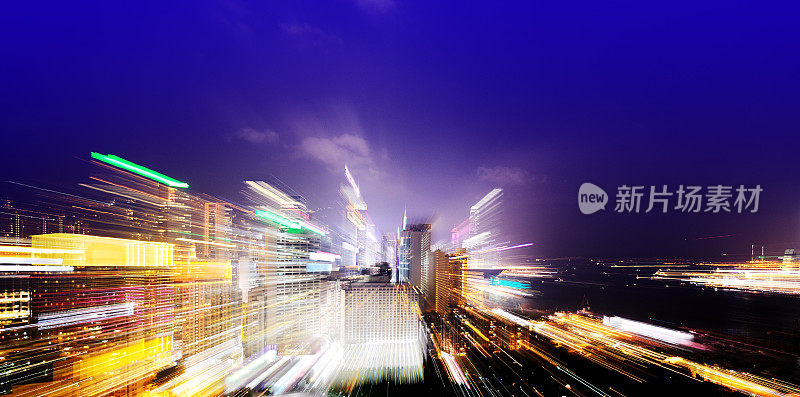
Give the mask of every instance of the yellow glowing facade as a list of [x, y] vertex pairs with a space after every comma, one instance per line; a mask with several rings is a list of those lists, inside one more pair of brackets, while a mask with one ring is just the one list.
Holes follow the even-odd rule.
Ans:
[[[17, 316], [26, 319], [21, 324], [36, 329], [37, 338], [22, 339], [15, 345], [6, 345], [1, 353], [5, 357], [22, 357], [13, 370], [19, 374], [32, 373], [36, 376], [30, 381], [13, 387], [14, 394], [21, 396], [104, 395], [111, 394], [140, 395], [160, 371], [175, 366], [181, 354], [174, 344], [176, 315], [172, 285], [173, 271], [173, 244], [62, 233], [31, 236], [31, 246], [0, 248], [10, 253], [30, 256], [33, 266], [12, 270], [17, 273], [29, 274], [26, 282], [27, 290], [7, 293], [0, 298], [18, 301], [14, 306]], [[58, 263], [63, 266], [35, 265], [39, 263]], [[50, 272], [59, 267], [56, 278]], [[32, 356], [27, 351], [38, 352]], [[34, 381], [40, 378], [44, 383]]]
[[66, 266], [135, 267], [170, 267], [173, 263], [173, 244], [131, 240], [116, 238], [57, 233], [32, 236], [32, 247], [36, 249], [49, 250], [64, 250], [63, 253], [42, 253], [37, 256], [41, 258], [59, 258], [63, 260], [62, 264]]
[[435, 265], [436, 278], [435, 289], [436, 287], [435, 302], [436, 312], [440, 315], [446, 315], [453, 307], [457, 307], [463, 303], [463, 275], [462, 270], [466, 259], [464, 249], [460, 249], [454, 254], [446, 254], [439, 250], [434, 251], [432, 254]]

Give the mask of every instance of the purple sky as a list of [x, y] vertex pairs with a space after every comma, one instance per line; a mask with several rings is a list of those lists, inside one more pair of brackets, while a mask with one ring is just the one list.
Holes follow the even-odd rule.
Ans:
[[[509, 224], [513, 240], [536, 243], [535, 253], [543, 255], [690, 255], [748, 251], [750, 243], [763, 243], [775, 251], [800, 243], [797, 134], [800, 123], [800, 67], [798, 5], [786, 4], [667, 2], [653, 6], [635, 2], [584, 2], [469, 5], [462, 2], [410, 2], [390, 0], [343, 0], [324, 3], [270, 2], [196, 2], [192, 8], [133, 3], [5, 5], [0, 17], [3, 46], [0, 109], [6, 151], [0, 159], [5, 179], [73, 185], [85, 176], [74, 157], [86, 158], [90, 151], [116, 154], [190, 183], [192, 189], [236, 199], [242, 180], [278, 177], [321, 206], [335, 200], [345, 161], [359, 180], [374, 220], [382, 230], [393, 230], [407, 205], [411, 219], [436, 217], [435, 237], [445, 238], [450, 227], [467, 215], [469, 206], [496, 185], [507, 188]], [[764, 189], [760, 213], [743, 215], [579, 214], [576, 202], [577, 187], [588, 180], [610, 190], [621, 184], [761, 184]], [[729, 234], [729, 239], [696, 239]]]

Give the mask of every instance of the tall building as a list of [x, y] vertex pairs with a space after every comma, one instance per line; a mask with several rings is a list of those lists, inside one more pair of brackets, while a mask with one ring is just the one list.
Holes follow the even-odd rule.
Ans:
[[389, 380], [399, 383], [418, 381], [422, 378], [423, 363], [425, 352], [425, 328], [422, 322], [416, 294], [413, 288], [407, 285], [400, 285], [389, 283], [362, 283], [354, 282], [344, 286], [345, 303], [344, 334], [343, 341], [345, 345], [341, 368], [338, 373], [336, 382], [349, 390], [362, 383]]
[[[417, 289], [409, 285], [394, 285], [342, 288], [342, 280], [334, 280], [330, 273], [345, 262], [371, 266], [379, 258], [381, 246], [362, 200], [352, 200], [350, 232], [331, 233], [314, 218], [320, 212], [308, 210], [305, 200], [285, 187], [254, 181], [247, 182], [245, 206], [188, 191], [189, 185], [116, 156], [93, 153], [93, 175], [75, 195], [41, 191], [47, 206], [21, 206], [6, 200], [0, 219], [0, 254], [6, 262], [0, 269], [0, 338], [4, 341], [0, 359], [0, 393], [23, 396], [92, 394], [97, 395], [219, 395], [256, 381], [263, 364], [276, 356], [308, 355], [325, 343], [340, 351], [344, 341], [348, 344], [341, 370], [345, 379], [419, 380], [422, 375], [426, 328], [421, 324]], [[416, 248], [405, 257], [414, 261], [419, 287], [431, 292], [436, 281], [422, 277], [435, 269], [427, 256], [430, 243], [430, 225], [423, 225], [408, 233]], [[385, 256], [392, 258], [397, 238], [387, 238]], [[347, 170], [348, 188], [359, 198], [358, 186]], [[354, 366], [365, 350], [373, 360]]]
[[439, 314], [443, 316], [449, 313], [450, 309], [458, 306], [463, 303], [463, 274], [462, 269], [466, 261], [466, 251], [462, 249], [458, 249], [454, 254], [447, 254], [441, 250], [437, 250], [432, 253], [434, 259], [436, 275], [435, 311]]
[[[31, 247], [1, 246], [0, 251], [14, 251], [27, 255], [27, 259], [19, 256], [18, 262], [30, 264], [13, 270], [2, 278], [26, 276], [27, 298], [27, 318], [36, 324], [16, 341], [20, 345], [5, 345], [3, 362], [0, 367], [4, 375], [0, 386], [7, 394], [10, 385], [16, 395], [41, 395], [37, 382], [48, 382], [51, 387], [65, 394], [136, 395], [144, 392], [145, 383], [154, 379], [158, 372], [174, 366], [180, 358], [180, 350], [175, 344], [175, 307], [172, 294], [173, 244], [70, 234], [53, 233], [33, 236]], [[35, 353], [26, 357], [25, 351]]]
[[451, 231], [451, 247], [454, 249], [462, 247], [463, 240], [469, 237], [470, 226], [471, 224], [469, 217], [454, 227]]
[[348, 261], [344, 266], [355, 266], [359, 270], [372, 266], [380, 260], [381, 245], [376, 235], [375, 225], [367, 211], [367, 205], [362, 195], [359, 187], [346, 164], [344, 170], [347, 183], [340, 185], [340, 194], [345, 200], [344, 223], [343, 221], [344, 237], [343, 247], [350, 252], [346, 254], [348, 259], [352, 257], [351, 252], [355, 255], [352, 261]]
[[170, 192], [163, 214], [165, 228], [164, 241], [175, 244], [176, 288], [180, 298], [178, 304], [180, 311], [191, 315], [180, 316], [179, 323], [180, 344], [185, 365], [201, 364], [224, 349], [231, 359], [241, 360], [241, 341], [237, 339], [240, 322], [236, 320], [241, 311], [241, 301], [236, 294], [231, 263], [232, 252], [236, 245], [229, 243], [231, 235], [231, 209], [224, 203], [207, 199], [181, 190]]
[[364, 343], [369, 343], [377, 341], [405, 341], [418, 339], [421, 326], [417, 300], [413, 289], [407, 286], [388, 283], [351, 282], [343, 287], [345, 299], [345, 325], [344, 342], [349, 344]]
[[172, 260], [169, 281], [172, 285], [168, 294], [174, 301], [175, 316], [171, 322], [174, 348], [179, 354], [178, 366], [185, 368], [207, 365], [212, 358], [238, 362], [242, 361], [241, 319], [242, 301], [234, 282], [232, 262], [237, 245], [232, 243], [231, 218], [234, 206], [221, 200], [188, 192], [187, 184], [116, 156], [92, 153], [92, 158], [96, 160], [91, 181], [81, 185], [85, 190], [78, 196], [62, 195], [52, 202], [71, 218], [80, 219], [83, 233], [110, 238], [171, 244]]
[[337, 254], [320, 251], [321, 244], [328, 232], [319, 226], [312, 223], [304, 199], [289, 195], [268, 183], [261, 181], [248, 181], [249, 196], [257, 209], [255, 214], [271, 226], [266, 232], [266, 300], [267, 304], [266, 315], [267, 331], [269, 343], [276, 345], [280, 354], [307, 352], [309, 342], [313, 336], [320, 333], [323, 326], [320, 310], [324, 299], [323, 289], [325, 281], [332, 268], [330, 260]]
[[382, 261], [388, 263], [392, 269], [396, 268], [397, 263], [397, 235], [394, 233], [386, 233], [383, 234], [381, 243], [382, 249], [381, 257]]
[[423, 294], [421, 298], [432, 306], [435, 301], [435, 271], [430, 253], [431, 237], [431, 224], [407, 224], [405, 228], [401, 233], [401, 243], [398, 249], [398, 255], [400, 282], [406, 281], [414, 286], [419, 287]]
[[496, 249], [502, 244], [502, 202], [503, 190], [496, 187], [470, 208], [468, 238], [461, 241], [461, 247], [467, 249], [470, 253], [470, 267], [478, 267], [485, 268], [499, 266], [501, 262], [500, 251]]
[[4, 199], [0, 205], [0, 239], [8, 243], [22, 243], [32, 235], [50, 233], [60, 233], [64, 232], [64, 216], [55, 216], [31, 209], [27, 209], [19, 203], [9, 199]]

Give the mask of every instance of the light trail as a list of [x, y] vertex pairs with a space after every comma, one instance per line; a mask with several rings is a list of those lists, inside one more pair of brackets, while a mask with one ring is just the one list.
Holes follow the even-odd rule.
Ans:
[[[529, 330], [586, 357], [602, 352], [610, 357], [617, 356], [650, 365], [654, 365], [680, 373], [687, 373], [692, 376], [733, 390], [756, 396], [795, 396], [800, 394], [800, 386], [750, 374], [698, 363], [684, 358], [666, 354], [645, 346], [641, 343], [640, 336], [634, 333], [607, 325], [596, 319], [577, 314], [561, 313], [551, 316], [546, 320], [532, 322], [498, 308], [490, 311], [512, 323], [524, 326], [527, 325]], [[649, 329], [644, 336], [653, 337]], [[640, 332], [642, 327], [633, 327]], [[607, 368], [615, 368], [609, 364]]]

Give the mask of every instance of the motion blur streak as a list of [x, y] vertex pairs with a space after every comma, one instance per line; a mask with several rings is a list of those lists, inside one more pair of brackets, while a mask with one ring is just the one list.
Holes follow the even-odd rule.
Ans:
[[652, 348], [644, 347], [637, 335], [605, 325], [599, 320], [578, 314], [558, 313], [545, 321], [533, 323], [530, 330], [568, 347], [578, 353], [583, 355], [596, 354], [625, 357], [632, 360], [687, 372], [692, 376], [738, 391], [753, 395], [764, 396], [790, 396], [800, 392], [800, 387], [791, 384], [694, 362], [677, 356], [669, 356]]
[[[700, 269], [683, 271], [665, 270], [660, 270], [654, 274], [653, 279], [660, 280], [678, 280], [708, 287], [755, 292], [767, 292], [800, 295], [800, 272], [797, 268], [797, 264], [790, 260], [785, 261], [756, 261], [739, 264], [703, 264]], [[714, 266], [713, 270], [703, 269]]]
[[[37, 199], [5, 204], [4, 223], [9, 218], [15, 234], [0, 245], [0, 393], [22, 396], [106, 395], [201, 396], [305, 392], [319, 395], [335, 390], [349, 392], [362, 384], [388, 380], [397, 384], [422, 381], [426, 336], [415, 288], [388, 283], [388, 267], [375, 264], [380, 249], [361, 193], [343, 195], [356, 200], [342, 205], [339, 216], [354, 229], [328, 225], [329, 218], [310, 207], [305, 198], [285, 186], [259, 181], [245, 182], [240, 204], [188, 191], [188, 184], [114, 155], [92, 154], [92, 176], [73, 193], [15, 183]], [[343, 193], [358, 188], [349, 169], [342, 179]], [[385, 283], [365, 283], [371, 276], [387, 278]]]
[[[763, 353], [757, 346], [694, 329], [657, 325], [637, 319], [591, 313], [531, 310], [526, 304], [541, 298], [540, 285], [565, 286], [561, 270], [526, 257], [525, 250], [534, 244], [508, 241], [502, 227], [504, 189], [495, 187], [469, 208], [469, 217], [451, 230], [451, 240], [433, 242], [431, 223], [411, 223], [404, 213], [401, 230], [377, 235], [364, 194], [347, 166], [339, 184], [340, 205], [318, 208], [282, 182], [250, 181], [243, 184], [242, 204], [191, 192], [187, 184], [113, 155], [92, 156], [92, 176], [71, 193], [14, 183], [36, 199], [6, 202], [0, 219], [13, 226], [0, 247], [0, 393], [21, 396], [242, 396], [301, 393], [315, 395], [384, 394], [384, 387], [467, 396], [635, 395], [671, 384], [670, 392], [731, 390], [756, 396], [792, 396], [800, 394], [798, 386], [738, 368], [727, 358], [742, 350]], [[798, 272], [791, 253], [782, 262], [761, 260], [740, 264], [693, 265], [669, 263], [644, 278], [760, 293], [797, 294]]]

